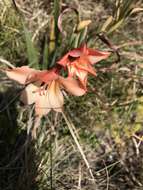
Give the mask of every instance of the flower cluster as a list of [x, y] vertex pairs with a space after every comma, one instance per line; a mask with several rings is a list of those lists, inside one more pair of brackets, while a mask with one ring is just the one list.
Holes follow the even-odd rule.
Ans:
[[[24, 66], [6, 70], [6, 73], [9, 78], [16, 81], [21, 84], [25, 85], [25, 87], [21, 94], [20, 98], [23, 103], [29, 105], [35, 103], [35, 111], [36, 115], [40, 116], [45, 115], [52, 109], [58, 112], [61, 112], [64, 103], [63, 90], [71, 94], [71, 95], [80, 96], [84, 95], [87, 91], [87, 81], [88, 73], [92, 74], [92, 75], [96, 76], [96, 72], [93, 65], [101, 60], [105, 59], [111, 54], [108, 52], [106, 52], [90, 49], [85, 45], [81, 47], [74, 49], [70, 51], [66, 54], [58, 61], [56, 66], [50, 70], [37, 70], [27, 67], [29, 66]], [[62, 67], [63, 69], [68, 71], [68, 76], [65, 78], [60, 75]]]

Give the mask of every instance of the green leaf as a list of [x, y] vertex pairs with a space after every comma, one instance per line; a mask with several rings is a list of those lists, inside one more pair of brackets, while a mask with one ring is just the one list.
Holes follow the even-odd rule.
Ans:
[[[76, 35], [78, 34], [72, 33], [70, 37], [68, 42], [68, 46], [70, 49], [74, 48], [77, 43], [77, 38], [80, 36]], [[76, 44], [75, 42], [76, 40]]]
[[53, 68], [51, 67], [55, 66], [58, 53], [59, 49], [58, 51], [58, 47], [51, 55], [50, 53], [50, 58], [53, 58], [51, 59], [50, 59], [49, 66], [48, 64], [48, 69]]
[[123, 6], [122, 6], [120, 14], [120, 18], [126, 18], [129, 14], [132, 8], [131, 7], [134, 2], [134, 0], [127, 0], [129, 1], [124, 1], [123, 4]]
[[57, 44], [59, 36], [58, 22], [58, 20], [60, 12], [60, 0], [54, 0], [54, 18], [55, 26], [55, 30], [56, 44]]
[[109, 16], [102, 26], [100, 31], [103, 32], [105, 32], [108, 27], [112, 22], [113, 21], [113, 17], [111, 16]]
[[49, 53], [47, 41], [45, 40], [44, 50], [43, 55], [43, 63], [42, 67], [43, 69], [47, 69], [48, 67], [48, 63]]
[[78, 47], [80, 34], [79, 33], [77, 34], [73, 33], [70, 43], [70, 48], [77, 48]]
[[122, 23], [123, 23], [124, 19], [122, 19], [120, 20], [113, 25], [109, 30], [107, 33], [109, 33], [107, 34], [111, 33], [119, 28]]
[[78, 42], [78, 46], [79, 46], [85, 41], [87, 33], [87, 27], [85, 28], [80, 32]]
[[23, 23], [25, 37], [27, 49], [27, 52], [29, 64], [27, 64], [31, 67], [36, 68], [34, 69], [39, 69], [39, 65], [38, 52], [34, 46], [34, 45], [31, 39], [31, 35], [29, 31], [27, 29]]

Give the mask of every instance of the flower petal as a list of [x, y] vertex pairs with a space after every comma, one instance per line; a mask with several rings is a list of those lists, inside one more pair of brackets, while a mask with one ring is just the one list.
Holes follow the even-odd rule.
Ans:
[[77, 68], [76, 73], [76, 75], [80, 81], [86, 91], [87, 78], [88, 74], [88, 72], [84, 70], [78, 70]]
[[39, 89], [38, 88], [36, 85], [30, 84], [22, 91], [22, 93], [20, 99], [24, 104], [29, 104], [27, 105], [32, 104], [36, 101], [36, 97], [38, 92], [35, 92]]
[[23, 67], [13, 68], [15, 69], [6, 70], [6, 73], [9, 78], [18, 82], [21, 84], [25, 84], [28, 78], [35, 74], [36, 73], [38, 72], [34, 69], [30, 68], [27, 66], [21, 66]]
[[81, 48], [77, 48], [75, 49], [74, 49], [69, 52], [69, 56], [76, 58], [80, 57], [81, 53], [82, 55]]
[[63, 95], [60, 89], [58, 81], [52, 81], [49, 85], [48, 89], [43, 91], [43, 94], [38, 94], [37, 97], [35, 108], [35, 110], [36, 114], [40, 116], [48, 114], [48, 112], [52, 109], [53, 109], [58, 112], [61, 112], [62, 111], [63, 103], [64, 105], [64, 100]]
[[111, 53], [109, 52], [101, 51], [97, 50], [93, 50], [88, 48], [88, 58], [92, 65], [93, 64], [94, 64], [104, 59], [107, 59]]
[[63, 103], [64, 105], [64, 100], [63, 95], [60, 89], [60, 88], [59, 84], [60, 85], [58, 81], [52, 81], [51, 85], [49, 85], [47, 94], [47, 98], [49, 102], [50, 107], [55, 110], [55, 111], [60, 112], [62, 111]]
[[38, 92], [36, 99], [35, 108], [35, 112], [37, 116], [41, 116], [45, 115], [49, 113], [51, 109], [49, 103], [48, 99], [47, 101], [46, 91], [45, 94], [39, 94]]
[[81, 96], [85, 94], [86, 92], [86, 90], [85, 89], [81, 87], [80, 83], [76, 80], [70, 77], [65, 78], [61, 77], [59, 77], [59, 80], [62, 85], [66, 91], [67, 91], [73, 95], [77, 96]]
[[96, 76], [96, 71], [95, 70], [91, 65], [91, 64], [88, 59], [84, 56], [83, 57], [81, 56], [76, 62], [75, 60], [75, 65], [78, 71], [79, 70], [83, 70], [88, 72], [95, 76]]
[[70, 57], [76, 58], [80, 57], [80, 56], [82, 52], [81, 53], [80, 48], [75, 48], [77, 49], [74, 49], [70, 51], [61, 58], [58, 62], [58, 64], [59, 64], [65, 67], [67, 64], [72, 62], [71, 60], [70, 62]]
[[69, 77], [73, 77], [77, 76], [80, 81], [85, 89], [86, 89], [87, 78], [88, 72], [87, 73], [86, 69], [81, 69], [77, 67], [75, 66], [77, 65], [71, 64], [69, 65], [68, 66], [68, 75]]
[[39, 72], [36, 77], [38, 81], [40, 81], [48, 84], [50, 81], [55, 80], [57, 79], [59, 75], [57, 73], [56, 75], [55, 69], [51, 69], [53, 70], [47, 70]]
[[71, 77], [75, 76], [76, 74], [77, 69], [74, 64], [70, 64], [67, 66], [68, 70], [68, 76]]

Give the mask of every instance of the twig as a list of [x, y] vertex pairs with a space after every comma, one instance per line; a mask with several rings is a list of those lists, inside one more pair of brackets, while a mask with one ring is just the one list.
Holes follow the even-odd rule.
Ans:
[[81, 166], [81, 162], [79, 165], [79, 174], [78, 185], [78, 189], [81, 190], [81, 185], [82, 175]]
[[52, 131], [51, 130], [53, 129], [50, 129], [50, 186], [51, 190], [53, 190], [53, 158], [52, 145]]
[[97, 171], [96, 172], [95, 174], [97, 174], [111, 167], [112, 167], [117, 164], [122, 162], [122, 160], [120, 160], [116, 162], [105, 167], [104, 168]]
[[135, 134], [132, 136], [134, 137], [140, 141], [142, 141], [143, 143], [143, 136], [141, 137], [140, 137]]
[[103, 161], [105, 168], [107, 179], [107, 185], [106, 190], [109, 190], [109, 175], [107, 167], [105, 161], [103, 159]]
[[82, 157], [88, 169], [92, 179], [94, 183], [95, 186], [96, 184], [95, 183], [95, 179], [90, 166], [88, 161], [82, 149], [81, 145], [80, 145], [78, 140], [74, 132], [73, 128], [72, 124], [73, 126], [73, 124], [69, 122], [69, 121], [63, 111], [62, 113], [63, 117], [66, 123], [73, 138], [75, 142]]
[[137, 141], [135, 137], [133, 137], [133, 142], [135, 146], [136, 150], [137, 157], [138, 155], [139, 157], [139, 151], [140, 153], [139, 148], [141, 142], [140, 140], [138, 144]]
[[117, 58], [114, 62], [115, 63], [121, 62], [120, 61], [120, 55], [116, 46], [113, 44], [112, 43], [109, 38], [104, 34], [106, 33], [99, 33], [98, 35], [97, 33], [98, 38], [103, 42], [116, 54]]

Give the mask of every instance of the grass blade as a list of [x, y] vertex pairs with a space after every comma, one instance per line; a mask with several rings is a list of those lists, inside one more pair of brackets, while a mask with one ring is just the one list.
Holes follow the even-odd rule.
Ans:
[[39, 69], [38, 58], [38, 52], [34, 46], [33, 41], [32, 43], [32, 39], [30, 33], [24, 25], [23, 23], [25, 37], [27, 49], [27, 53], [28, 57], [29, 65], [30, 66], [36, 69]]
[[57, 46], [59, 35], [58, 22], [58, 20], [60, 12], [60, 0], [54, 0], [54, 18], [55, 28], [55, 32], [56, 44]]

